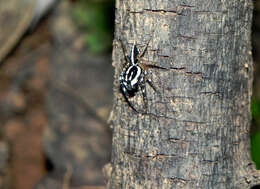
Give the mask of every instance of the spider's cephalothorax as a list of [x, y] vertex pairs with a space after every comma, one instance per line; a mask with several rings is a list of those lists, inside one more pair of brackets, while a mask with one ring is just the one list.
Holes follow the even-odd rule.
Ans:
[[[130, 50], [130, 54], [127, 60], [125, 57], [126, 61], [130, 63], [130, 65], [126, 67], [120, 75], [119, 79], [120, 83], [120, 88], [122, 93], [125, 98], [125, 99], [128, 104], [134, 111], [139, 112], [129, 100], [129, 98], [133, 97], [137, 93], [140, 88], [141, 90], [143, 95], [144, 107], [147, 108], [147, 101], [145, 84], [146, 80], [152, 86], [153, 90], [154, 88], [151, 83], [152, 82], [147, 79], [146, 78], [146, 72], [143, 65], [142, 67], [140, 61], [139, 63], [139, 58], [144, 55], [145, 52], [147, 48], [147, 44], [142, 53], [140, 53], [136, 46], [135, 42]], [[123, 52], [124, 50], [123, 46], [122, 44]]]

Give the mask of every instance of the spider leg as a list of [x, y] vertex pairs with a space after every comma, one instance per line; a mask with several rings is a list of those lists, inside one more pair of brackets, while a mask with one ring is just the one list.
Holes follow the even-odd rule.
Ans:
[[149, 44], [151, 40], [151, 37], [148, 42], [142, 52], [139, 54], [137, 59], [139, 60], [140, 58], [144, 56], [144, 55], [147, 50]]
[[155, 92], [158, 92], [152, 81], [150, 79], [146, 79], [147, 82]]
[[126, 55], [126, 51], [124, 47], [123, 43], [121, 39], [118, 39], [119, 43], [120, 42], [123, 53], [125, 61], [124, 66], [125, 67], [129, 61], [129, 60]]
[[167, 70], [167, 68], [162, 67], [155, 65], [151, 64], [147, 64], [139, 63], [139, 66], [144, 70], [144, 74], [145, 82], [146, 82], [152, 87], [154, 91], [158, 93], [158, 92], [155, 86], [150, 78], [148, 78], [147, 69], [151, 68], [162, 69]]
[[146, 70], [144, 70], [145, 77], [144, 75], [145, 79], [145, 83], [146, 81], [155, 92], [159, 93], [151, 79], [147, 77], [149, 76], [146, 75], [148, 75]]
[[125, 90], [123, 89], [125, 88], [121, 88], [122, 93], [124, 98], [127, 103], [136, 113], [140, 113], [129, 100], [128, 98], [129, 98]]
[[145, 84], [142, 84], [141, 87], [142, 95], [143, 97], [144, 109], [146, 113], [148, 109], [148, 102], [146, 90]]
[[[143, 61], [139, 63], [139, 66], [143, 68], [142, 69], [146, 70], [149, 69], [157, 69], [168, 70], [168, 68], [163, 67], [152, 64], [151, 64], [147, 61]], [[146, 63], [143, 63], [144, 62]]]
[[144, 71], [143, 75], [140, 81], [140, 86], [142, 94], [144, 106], [143, 106], [145, 111], [142, 113], [147, 113], [148, 107], [147, 91], [146, 90], [146, 76], [145, 78], [146, 74], [146, 71]]

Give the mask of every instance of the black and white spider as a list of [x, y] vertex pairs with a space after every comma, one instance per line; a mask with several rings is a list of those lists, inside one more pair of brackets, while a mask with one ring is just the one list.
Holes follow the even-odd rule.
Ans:
[[127, 66], [122, 72], [119, 77], [120, 87], [120, 89], [125, 99], [128, 104], [134, 111], [138, 113], [142, 112], [145, 113], [145, 112], [137, 110], [134, 105], [130, 102], [129, 98], [134, 97], [139, 90], [141, 89], [143, 97], [144, 109], [148, 110], [147, 109], [147, 108], [148, 101], [147, 103], [146, 86], [145, 88], [146, 81], [152, 87], [155, 92], [156, 90], [154, 86], [151, 81], [147, 78], [147, 72], [145, 69], [149, 67], [158, 67], [153, 65], [143, 64], [140, 62], [140, 58], [144, 55], [147, 49], [149, 42], [145, 47], [141, 54], [136, 45], [135, 41], [131, 48], [129, 56], [126, 58], [123, 44], [120, 40], [122, 47], [126, 63], [130, 62], [128, 63], [131, 64]]

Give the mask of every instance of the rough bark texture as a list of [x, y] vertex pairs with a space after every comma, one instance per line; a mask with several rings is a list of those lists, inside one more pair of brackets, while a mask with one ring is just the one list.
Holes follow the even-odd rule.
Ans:
[[[107, 187], [111, 189], [121, 189], [187, 188], [215, 189], [248, 188], [259, 182], [259, 175], [256, 171], [250, 157], [249, 131], [250, 127], [250, 101], [252, 86], [252, 64], [250, 34], [253, 4], [251, 0], [180, 0], [144, 0], [136, 1], [116, 0], [116, 20], [113, 59], [113, 65], [115, 69], [115, 104], [110, 118], [113, 131], [113, 139], [112, 162]], [[142, 60], [144, 64], [148, 62], [168, 69], [153, 69], [147, 70], [159, 92], [154, 92], [147, 84], [148, 114], [137, 114], [127, 105], [118, 89], [118, 77], [122, 69], [124, 61], [122, 49], [118, 39], [122, 40], [128, 53], [134, 39], [141, 50], [151, 38], [147, 51]], [[140, 92], [131, 100], [138, 110], [144, 108]]]

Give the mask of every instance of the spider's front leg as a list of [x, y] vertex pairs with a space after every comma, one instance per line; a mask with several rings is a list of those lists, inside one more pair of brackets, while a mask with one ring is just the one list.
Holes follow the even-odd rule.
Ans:
[[144, 77], [145, 81], [143, 82], [147, 82], [150, 86], [155, 92], [159, 92], [158, 91], [155, 86], [153, 82], [149, 77], [147, 72], [144, 68]]
[[129, 95], [125, 87], [121, 84], [120, 87], [120, 89], [122, 93], [124, 98], [127, 103], [136, 113], [140, 113], [134, 106], [130, 101], [129, 99]]
[[147, 113], [148, 111], [148, 103], [147, 94], [145, 82], [144, 80], [140, 85], [141, 90], [143, 98], [144, 109], [144, 113]]
[[134, 106], [129, 99], [130, 97], [130, 95], [124, 82], [124, 73], [121, 73], [119, 77], [120, 86], [120, 90], [124, 98], [124, 99], [127, 103], [136, 113], [140, 113]]
[[145, 70], [144, 70], [142, 79], [140, 83], [140, 86], [143, 98], [144, 108], [145, 112], [143, 113], [148, 113], [148, 100], [147, 96], [146, 83], [147, 82], [154, 91], [157, 92], [156, 88], [153, 83], [148, 77], [147, 71]]
[[124, 62], [122, 67], [125, 68], [129, 62], [129, 59], [126, 55], [126, 51], [123, 43], [121, 39], [119, 38], [118, 37], [117, 42], [119, 42], [120, 43], [122, 51], [124, 58]]
[[142, 57], [143, 57], [147, 50], [149, 44], [151, 40], [151, 38], [147, 43], [141, 53], [140, 51], [138, 54], [137, 60], [138, 58], [139, 62]]
[[143, 98], [144, 108], [145, 112], [144, 110], [144, 113], [148, 113], [148, 100], [147, 96], [146, 83], [147, 82], [152, 89], [157, 93], [160, 95], [160, 91], [159, 93], [155, 86], [152, 80], [150, 79], [149, 78], [149, 77], [146, 70], [145, 69], [143, 73], [144, 73], [142, 80], [142, 82], [140, 82], [140, 86]]

